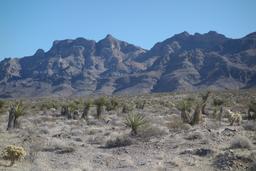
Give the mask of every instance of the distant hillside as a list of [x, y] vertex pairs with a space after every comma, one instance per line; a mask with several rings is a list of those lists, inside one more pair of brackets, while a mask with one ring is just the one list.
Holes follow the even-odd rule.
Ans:
[[197, 34], [191, 35], [186, 32], [181, 33], [155, 44], [149, 51], [139, 47], [117, 39], [110, 35], [99, 41], [88, 40], [83, 38], [78, 38], [74, 40], [68, 40], [54, 41], [51, 49], [45, 53], [41, 48], [32, 56], [12, 59], [8, 58], [0, 62], [0, 97], [14, 97], [57, 96], [82, 95], [95, 94], [134, 93], [132, 94], [154, 92], [187, 91], [210, 88], [213, 89], [239, 89], [252, 87], [256, 85], [256, 32], [250, 34], [240, 39], [231, 39], [212, 31], [205, 34]]

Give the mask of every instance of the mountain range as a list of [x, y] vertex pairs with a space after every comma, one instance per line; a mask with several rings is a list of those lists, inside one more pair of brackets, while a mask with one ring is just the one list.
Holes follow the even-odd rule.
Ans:
[[149, 50], [144, 49], [140, 47], [117, 39], [110, 35], [99, 41], [89, 40], [82, 38], [54, 41], [52, 47], [46, 52], [39, 48], [34, 55], [20, 58], [6, 58], [0, 62], [0, 98], [30, 97], [43, 96], [69, 96], [71, 95], [80, 96], [96, 94], [134, 94], [156, 92], [191, 91], [206, 89], [220, 90], [250, 88], [256, 86], [256, 31], [240, 39], [232, 39], [225, 36], [214, 31], [203, 34], [196, 33], [192, 35], [186, 32], [183, 32], [156, 44]]

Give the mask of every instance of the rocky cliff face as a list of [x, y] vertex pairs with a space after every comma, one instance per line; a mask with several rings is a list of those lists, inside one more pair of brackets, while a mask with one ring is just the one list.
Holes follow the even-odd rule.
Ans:
[[252, 87], [256, 85], [256, 33], [252, 33], [240, 39], [231, 39], [212, 31], [205, 34], [197, 34], [191, 35], [186, 32], [178, 34], [162, 42], [158, 43], [149, 50], [147, 50], [117, 39], [110, 35], [97, 42], [80, 38], [73, 40], [54, 41], [51, 49], [45, 53], [41, 48], [32, 56], [15, 59], [6, 59], [0, 62], [0, 97], [21, 97], [57, 95], [58, 96], [98, 94], [162, 92], [171, 91], [190, 91], [209, 88], [214, 89], [236, 89]]

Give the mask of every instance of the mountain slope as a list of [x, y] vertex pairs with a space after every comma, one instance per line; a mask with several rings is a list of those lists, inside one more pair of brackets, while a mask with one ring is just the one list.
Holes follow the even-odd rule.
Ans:
[[70, 40], [54, 41], [52, 48], [46, 52], [40, 49], [32, 56], [14, 59], [6, 59], [0, 62], [0, 97], [48, 96], [49, 95], [63, 96], [74, 95], [85, 95], [95, 93], [113, 94], [114, 93], [140, 93], [155, 92], [178, 91], [187, 91], [210, 88], [213, 89], [236, 89], [252, 87], [256, 85], [256, 33], [252, 33], [240, 39], [231, 39], [215, 32], [211, 31], [205, 34], [201, 34], [197, 33], [192, 35], [186, 32], [181, 33], [154, 45], [149, 51], [139, 47], [117, 39], [110, 35], [108, 35], [103, 39], [98, 42], [81, 38]]

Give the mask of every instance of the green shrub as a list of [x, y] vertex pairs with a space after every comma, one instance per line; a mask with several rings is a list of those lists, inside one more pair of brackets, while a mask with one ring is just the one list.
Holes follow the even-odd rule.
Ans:
[[138, 132], [138, 128], [145, 126], [147, 122], [144, 116], [140, 114], [131, 113], [130, 115], [129, 113], [125, 120], [125, 125], [131, 128], [131, 132], [132, 134], [137, 135]]
[[133, 109], [133, 105], [125, 103], [122, 105], [122, 113], [128, 113], [132, 111]]
[[224, 104], [224, 101], [223, 100], [218, 98], [214, 98], [213, 101], [213, 105], [216, 106], [220, 106]]
[[110, 99], [112, 100], [107, 101], [106, 104], [106, 109], [107, 111], [116, 110], [119, 104], [117, 100], [118, 99], [112, 98]]
[[25, 157], [26, 155], [26, 151], [21, 147], [13, 145], [8, 145], [8, 146], [4, 148], [2, 152], [2, 156], [4, 160], [9, 160], [11, 161], [10, 166], [12, 166], [15, 162], [16, 161], [21, 159]]
[[139, 100], [135, 102], [135, 107], [138, 109], [144, 109], [144, 108], [146, 104], [146, 100], [140, 101], [142, 100]]

